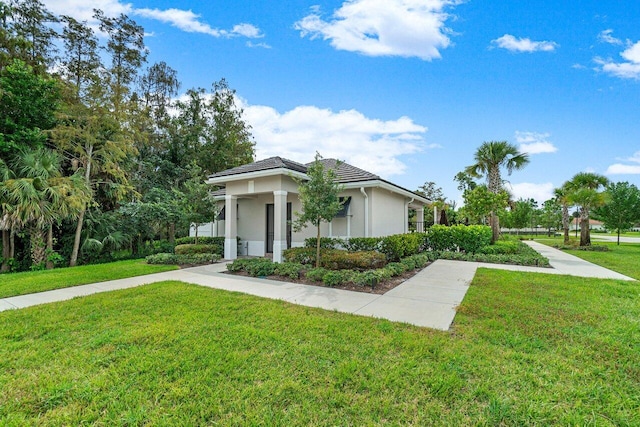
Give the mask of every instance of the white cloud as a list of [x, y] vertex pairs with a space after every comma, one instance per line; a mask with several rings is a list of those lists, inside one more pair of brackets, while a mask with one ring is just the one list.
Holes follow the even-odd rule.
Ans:
[[552, 183], [543, 183], [539, 184], [531, 183], [520, 183], [518, 184], [508, 184], [511, 188], [511, 193], [514, 199], [516, 200], [521, 198], [526, 200], [532, 198], [537, 201], [540, 207], [546, 200], [553, 198], [553, 194], [555, 187]]
[[528, 132], [516, 131], [515, 135], [516, 141], [520, 144], [519, 151], [529, 154], [553, 153], [559, 150], [547, 139], [550, 137], [550, 133], [544, 133]]
[[640, 151], [636, 151], [631, 157], [624, 159], [624, 161], [628, 162], [637, 163], [632, 165], [620, 163], [613, 164], [608, 167], [606, 173], [608, 175], [636, 175], [640, 174]]
[[252, 133], [256, 141], [256, 154], [258, 159], [274, 156], [280, 156], [301, 162], [311, 162], [316, 151], [326, 158], [338, 158], [353, 165], [385, 177], [404, 173], [407, 167], [398, 157], [416, 153], [434, 146], [425, 147], [423, 136], [427, 131], [426, 127], [414, 123], [412, 119], [407, 117], [386, 121], [369, 118], [355, 110], [334, 111], [313, 106], [300, 106], [282, 114], [270, 106], [250, 105], [243, 105], [245, 119], [252, 127]]
[[490, 42], [498, 47], [506, 49], [512, 52], [517, 52], [521, 53], [523, 52], [530, 53], [539, 51], [548, 52], [554, 51], [558, 47], [557, 43], [549, 41], [533, 41], [528, 38], [517, 38], [509, 34], [505, 34], [505, 35]]
[[428, 61], [441, 57], [440, 50], [448, 47], [451, 43], [449, 36], [452, 32], [445, 24], [451, 16], [445, 12], [446, 8], [458, 4], [459, 0], [347, 0], [327, 21], [322, 18], [319, 7], [312, 8], [312, 13], [295, 23], [295, 28], [301, 32], [301, 36], [308, 36], [312, 39], [319, 37], [329, 41], [335, 49], [356, 52], [371, 56], [389, 56], [416, 57]]
[[228, 37], [241, 36], [249, 38], [259, 38], [264, 36], [260, 30], [252, 24], [243, 23], [235, 25], [231, 30], [226, 30], [214, 28], [201, 20], [201, 16], [192, 11], [174, 8], [164, 9], [134, 8], [131, 3], [124, 3], [119, 0], [96, 0], [89, 2], [85, 0], [44, 0], [45, 6], [52, 12], [59, 15], [69, 15], [80, 21], [87, 21], [92, 27], [96, 28], [97, 21], [93, 18], [93, 9], [100, 9], [108, 16], [113, 17], [122, 14], [133, 15], [155, 20], [171, 25], [185, 32], [206, 34], [215, 37]]
[[613, 31], [612, 29], [608, 29], [603, 31], [598, 35], [598, 40], [604, 43], [606, 43], [616, 45], [622, 45], [623, 41], [612, 36]]
[[640, 165], [627, 165], [618, 163], [616, 164], [610, 165], [605, 173], [608, 175], [636, 175], [640, 174]]
[[640, 40], [634, 44], [630, 44], [624, 51], [620, 53], [620, 56], [626, 60], [626, 62], [616, 62], [610, 59], [606, 60], [598, 57], [594, 58], [594, 61], [601, 66], [600, 70], [606, 73], [619, 78], [640, 80]]

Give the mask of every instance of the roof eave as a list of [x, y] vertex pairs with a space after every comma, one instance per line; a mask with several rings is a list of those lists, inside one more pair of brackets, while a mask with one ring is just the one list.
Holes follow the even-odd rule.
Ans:
[[301, 179], [308, 179], [308, 176], [304, 173], [286, 168], [278, 168], [264, 170], [227, 175], [216, 177], [211, 177], [207, 179], [206, 183], [210, 185], [220, 185], [229, 182], [253, 179], [279, 175], [283, 175]]

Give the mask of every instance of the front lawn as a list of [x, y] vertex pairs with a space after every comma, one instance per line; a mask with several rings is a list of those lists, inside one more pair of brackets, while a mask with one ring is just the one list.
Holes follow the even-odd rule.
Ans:
[[[622, 243], [618, 245], [614, 242], [605, 242], [592, 239], [593, 246], [606, 246], [609, 250], [605, 252], [599, 251], [571, 250], [563, 250], [566, 252], [585, 260], [633, 278], [640, 280], [640, 244], [634, 243]], [[562, 239], [539, 239], [538, 242], [551, 246], [562, 245]]]
[[402, 324], [317, 309], [175, 282], [165, 282], [0, 314], [0, 424], [81, 425], [443, 425], [640, 425], [640, 324], [639, 283], [479, 269], [450, 332], [441, 332]]
[[149, 265], [143, 260], [127, 260], [109, 263], [80, 266], [71, 268], [63, 268], [30, 272], [13, 273], [0, 275], [0, 298], [15, 296], [57, 289], [67, 287], [113, 280], [150, 274], [177, 269], [177, 266], [167, 265]]

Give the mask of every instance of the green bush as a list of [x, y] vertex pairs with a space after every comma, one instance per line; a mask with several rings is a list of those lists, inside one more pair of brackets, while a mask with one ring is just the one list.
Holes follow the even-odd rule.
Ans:
[[343, 247], [349, 252], [370, 251], [380, 251], [380, 246], [382, 241], [382, 237], [352, 237], [347, 240], [343, 243]]
[[246, 266], [252, 262], [252, 259], [246, 258], [238, 258], [240, 259], [236, 259], [232, 262], [227, 264], [226, 267], [228, 271], [233, 272], [246, 271]]
[[402, 274], [408, 270], [405, 264], [398, 262], [392, 262], [394, 263], [389, 263], [385, 268], [392, 272], [394, 276], [397, 276]]
[[370, 270], [362, 272], [356, 274], [353, 278], [353, 282], [358, 285], [363, 286], [369, 286], [373, 289], [381, 280], [381, 276], [378, 270]]
[[342, 271], [328, 271], [323, 275], [322, 280], [323, 284], [330, 287], [342, 285], [346, 283], [351, 279], [351, 275], [349, 270], [344, 270]]
[[307, 270], [306, 274], [306, 278], [310, 280], [318, 282], [322, 282], [324, 275], [329, 271], [321, 267], [318, 268], [314, 268]]
[[477, 225], [468, 226], [460, 225], [453, 226], [435, 225], [429, 229], [427, 240], [427, 245], [431, 250], [440, 251], [454, 251], [458, 250], [468, 253], [473, 253], [477, 252], [482, 248], [490, 244], [492, 236], [491, 228], [487, 226]]
[[397, 261], [405, 257], [417, 254], [426, 247], [426, 241], [427, 235], [423, 233], [409, 233], [407, 234], [398, 234], [384, 237], [381, 242], [380, 247], [380, 252], [384, 253], [388, 260]]
[[[334, 249], [321, 249], [321, 260], [320, 265], [325, 268], [336, 270], [343, 269], [364, 269], [377, 268], [383, 266], [386, 260], [384, 255], [375, 251], [350, 252]], [[316, 252], [314, 248], [293, 248], [283, 251], [284, 261], [298, 263], [305, 265], [314, 265], [316, 258]]]
[[212, 244], [182, 244], [175, 247], [175, 253], [181, 255], [204, 254], [210, 254], [212, 253], [221, 254], [219, 246]]
[[[322, 237], [320, 239], [320, 247], [323, 249], [337, 249], [344, 245], [344, 240], [338, 238]], [[318, 238], [314, 237], [305, 239], [304, 243], [306, 248], [316, 248], [317, 240]]]
[[[287, 262], [297, 263], [307, 265], [315, 264], [316, 258], [316, 252], [315, 248], [308, 248], [293, 248], [287, 249], [283, 251], [283, 259]], [[328, 249], [321, 249], [321, 256], [326, 250]]]
[[193, 254], [187, 255], [168, 253], [162, 253], [158, 254], [150, 255], [146, 257], [146, 263], [151, 264], [185, 265], [196, 265], [212, 263], [220, 259], [220, 257], [216, 254]]
[[296, 263], [285, 262], [277, 264], [273, 273], [279, 276], [288, 277], [292, 279], [299, 279], [301, 272], [303, 268], [302, 264]]
[[372, 251], [349, 252], [341, 250], [328, 250], [321, 256], [321, 266], [332, 270], [355, 269], [369, 269], [383, 267], [386, 263], [386, 259], [384, 255], [378, 252]]
[[263, 277], [268, 276], [274, 274], [275, 269], [277, 264], [268, 259], [260, 258], [256, 258], [246, 265], [245, 269], [248, 274], [253, 277]]
[[[198, 237], [198, 244], [211, 245], [216, 245], [224, 247], [225, 238], [223, 235], [218, 237]], [[195, 244], [195, 237], [190, 236], [188, 237], [182, 237], [175, 240], [176, 245], [189, 244]]]
[[515, 254], [519, 252], [521, 248], [522, 243], [520, 241], [508, 240], [498, 240], [492, 245], [488, 245], [481, 248], [478, 252], [484, 254]]

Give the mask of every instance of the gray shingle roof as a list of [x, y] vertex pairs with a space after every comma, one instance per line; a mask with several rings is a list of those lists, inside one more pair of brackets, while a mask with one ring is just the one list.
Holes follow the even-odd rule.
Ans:
[[[334, 169], [339, 183], [344, 183], [365, 181], [374, 180], [382, 180], [379, 176], [366, 171], [341, 161], [338, 166], [338, 161], [335, 159], [321, 159], [320, 161], [326, 169]], [[306, 164], [308, 168], [313, 162]]]
[[[310, 162], [305, 165], [286, 159], [279, 157], [273, 157], [262, 160], [230, 169], [208, 176], [213, 178], [236, 175], [253, 172], [282, 168], [303, 173], [307, 173], [307, 167], [314, 162]], [[338, 160], [334, 159], [320, 159], [325, 168], [330, 168], [335, 170], [339, 183], [344, 184], [349, 183], [379, 180], [406, 191], [415, 194], [420, 197], [422, 196], [389, 181], [385, 180], [374, 174], [341, 161], [338, 166]], [[213, 196], [221, 196], [225, 194], [225, 188], [214, 191]]]
[[272, 157], [263, 160], [229, 169], [210, 175], [209, 178], [214, 178], [218, 177], [235, 175], [252, 172], [274, 169], [283, 168], [304, 173], [306, 172], [306, 166], [296, 162], [278, 157]]

